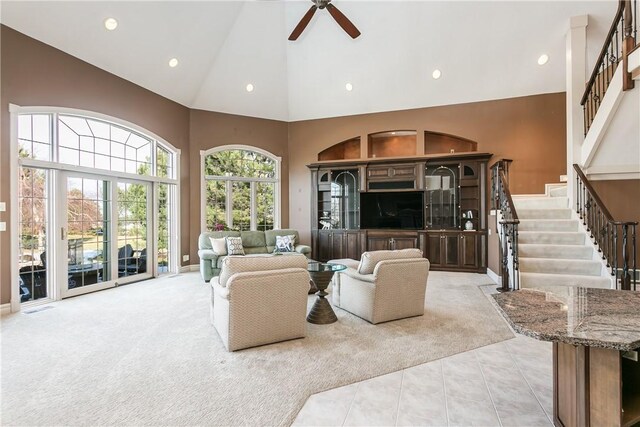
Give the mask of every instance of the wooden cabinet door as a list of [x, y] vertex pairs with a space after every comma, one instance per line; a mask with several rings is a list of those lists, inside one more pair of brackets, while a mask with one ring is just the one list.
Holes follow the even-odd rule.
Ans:
[[367, 241], [367, 251], [387, 250], [391, 249], [390, 248], [389, 244], [390, 242], [388, 237], [368, 236]]
[[360, 260], [362, 252], [360, 248], [360, 232], [345, 232], [344, 237], [344, 252], [345, 258]]
[[460, 238], [458, 233], [454, 233], [450, 234], [443, 234], [443, 240], [442, 238], [443, 246], [441, 247], [443, 266], [450, 267], [459, 267], [460, 263], [459, 248], [459, 242]]
[[478, 235], [474, 234], [466, 233], [460, 233], [460, 252], [461, 266], [462, 268], [477, 269], [479, 265], [478, 258]]
[[427, 256], [426, 256], [430, 263], [434, 267], [443, 265], [442, 258], [442, 253], [441, 249], [442, 245], [442, 235], [439, 233], [427, 233]]
[[316, 260], [321, 262], [325, 262], [331, 259], [332, 251], [332, 247], [331, 238], [332, 240], [331, 232], [327, 231], [318, 231], [318, 250], [316, 255], [317, 259]]
[[333, 231], [331, 234], [331, 247], [332, 251], [330, 259], [341, 259], [346, 258], [345, 243], [345, 236], [344, 232], [340, 231]]
[[393, 240], [392, 249], [397, 250], [413, 248], [418, 248], [418, 237], [394, 237]]

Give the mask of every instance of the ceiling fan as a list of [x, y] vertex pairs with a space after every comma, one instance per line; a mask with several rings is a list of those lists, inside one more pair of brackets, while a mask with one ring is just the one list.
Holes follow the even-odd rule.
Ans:
[[342, 27], [344, 31], [354, 39], [358, 37], [361, 33], [349, 19], [337, 8], [331, 4], [331, 0], [310, 0], [314, 3], [302, 18], [289, 37], [288, 40], [295, 41], [301, 34], [307, 26], [317, 9], [327, 9], [336, 22]]

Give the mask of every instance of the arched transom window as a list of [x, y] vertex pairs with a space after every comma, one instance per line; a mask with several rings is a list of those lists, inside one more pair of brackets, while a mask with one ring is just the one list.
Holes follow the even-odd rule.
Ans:
[[202, 163], [204, 179], [203, 186], [203, 229], [210, 231], [228, 229], [241, 231], [250, 230], [267, 230], [279, 227], [280, 158], [258, 148], [239, 146], [217, 147], [202, 153]]

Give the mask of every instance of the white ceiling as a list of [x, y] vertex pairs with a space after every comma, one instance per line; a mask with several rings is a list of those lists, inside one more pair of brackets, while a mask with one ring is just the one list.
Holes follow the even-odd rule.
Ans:
[[[595, 60], [617, 7], [617, 0], [597, 1], [390, 1], [337, 0], [333, 2], [363, 33], [353, 41], [333, 20], [326, 10], [319, 10], [298, 41], [289, 43], [287, 37], [310, 6], [311, 1], [140, 1], [132, 2], [106, 1], [44, 2], [3, 0], [0, 5], [0, 22], [119, 76], [191, 108], [291, 121], [460, 103], [565, 91], [565, 36], [571, 16], [589, 14], [588, 41], [589, 65]], [[106, 31], [102, 21], [113, 16], [120, 23], [115, 31]], [[546, 66], [538, 66], [537, 59], [544, 52], [551, 57]], [[179, 66], [171, 69], [167, 64], [171, 57], [179, 58]], [[435, 68], [442, 70], [442, 77], [435, 81], [430, 75]], [[256, 89], [249, 94], [244, 88], [251, 82]], [[346, 82], [353, 83], [353, 92], [345, 91]]]

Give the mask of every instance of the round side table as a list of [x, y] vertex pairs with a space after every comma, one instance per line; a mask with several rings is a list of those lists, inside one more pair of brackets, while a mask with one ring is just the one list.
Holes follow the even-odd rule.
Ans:
[[327, 263], [313, 262], [309, 262], [308, 267], [308, 271], [313, 283], [319, 291], [315, 294], [318, 296], [307, 317], [307, 321], [314, 324], [330, 324], [336, 322], [337, 318], [328, 300], [325, 298], [328, 294], [326, 290], [335, 272], [338, 272], [346, 269], [346, 265]]

